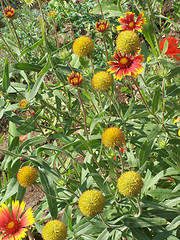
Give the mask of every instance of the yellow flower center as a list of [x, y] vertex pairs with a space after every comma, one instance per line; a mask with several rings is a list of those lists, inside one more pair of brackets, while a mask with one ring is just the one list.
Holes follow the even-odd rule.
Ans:
[[71, 78], [71, 83], [78, 83], [79, 81], [80, 80], [76, 77], [72, 79]]
[[11, 16], [12, 14], [11, 10], [10, 12], [9, 10], [6, 14], [7, 16]]
[[8, 223], [7, 228], [13, 228], [15, 224], [15, 223], [11, 221], [11, 222]]
[[100, 24], [99, 27], [99, 29], [104, 30], [105, 29], [105, 25], [104, 24]]
[[130, 22], [129, 25], [130, 28], [134, 28], [134, 24], [135, 26], [134, 22]]
[[12, 220], [14, 221], [10, 221], [6, 226], [6, 232], [9, 234], [7, 235], [12, 234], [13, 234], [17, 232], [19, 230], [20, 226], [20, 222], [16, 220]]
[[125, 65], [126, 63], [127, 65], [128, 59], [125, 57], [124, 57], [120, 59], [120, 63]]

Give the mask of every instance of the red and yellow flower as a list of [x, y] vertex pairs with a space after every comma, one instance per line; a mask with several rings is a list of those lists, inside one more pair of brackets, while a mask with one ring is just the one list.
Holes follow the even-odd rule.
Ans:
[[1, 231], [0, 239], [3, 240], [19, 240], [25, 237], [26, 235], [27, 227], [31, 225], [35, 222], [31, 208], [30, 208], [26, 211], [23, 214], [24, 206], [25, 208], [25, 203], [23, 202], [19, 203], [19, 201], [12, 201], [12, 205], [10, 209], [3, 203], [1, 203], [0, 212], [0, 233]]
[[11, 6], [9, 6], [4, 9], [4, 13], [7, 18], [12, 18], [14, 16], [15, 12], [14, 8], [11, 8]]
[[180, 49], [176, 48], [178, 47], [178, 41], [173, 37], [170, 37], [166, 38], [162, 41], [159, 43], [161, 51], [162, 53], [166, 39], [168, 42], [168, 48], [166, 52], [165, 51], [165, 55], [169, 55], [169, 57], [173, 58], [177, 58], [175, 59], [180, 60], [180, 57], [176, 54], [180, 54]]
[[112, 61], [108, 62], [108, 63], [113, 66], [111, 67], [106, 71], [109, 71], [111, 73], [115, 73], [114, 78], [118, 80], [121, 80], [122, 76], [129, 75], [135, 77], [142, 72], [143, 67], [140, 63], [143, 61], [144, 61], [143, 55], [138, 55], [134, 57], [135, 56], [125, 54], [121, 54], [119, 50], [113, 54], [115, 55], [111, 57], [116, 61]]
[[71, 85], [76, 86], [77, 86], [81, 83], [83, 79], [81, 74], [77, 72], [76, 74], [73, 70], [72, 72], [67, 78], [67, 79]]
[[100, 32], [104, 32], [108, 29], [109, 25], [104, 19], [101, 23], [101, 21], [100, 19], [98, 23], [97, 21], [95, 26], [97, 31]]
[[19, 105], [18, 103], [19, 108], [25, 108], [27, 105], [27, 100], [26, 99], [22, 99], [19, 103]]
[[56, 12], [54, 11], [50, 11], [49, 14], [50, 17], [55, 17], [56, 16]]
[[124, 24], [117, 27], [117, 31], [124, 30], [122, 31], [126, 30], [131, 31], [137, 30], [138, 31], [142, 31], [142, 25], [145, 24], [146, 24], [146, 19], [142, 17], [145, 15], [142, 13], [140, 14], [136, 20], [135, 22], [134, 17], [135, 14], [131, 12], [126, 12], [126, 16], [125, 18], [123, 17], [119, 17], [118, 20], [121, 24]]

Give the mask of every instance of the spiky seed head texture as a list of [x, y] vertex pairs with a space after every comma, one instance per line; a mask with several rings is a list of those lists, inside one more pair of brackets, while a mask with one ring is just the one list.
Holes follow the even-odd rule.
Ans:
[[78, 38], [74, 41], [73, 46], [73, 52], [79, 57], [85, 57], [92, 53], [92, 52], [94, 48], [94, 44], [92, 39], [86, 36], [83, 36]]
[[119, 147], [125, 140], [124, 134], [119, 128], [115, 127], [112, 127], [107, 129], [103, 132], [102, 137], [102, 143], [103, 143], [105, 147], [110, 148], [110, 147], [112, 148]]
[[109, 73], [105, 71], [101, 71], [97, 73], [93, 76], [91, 83], [93, 88], [98, 92], [105, 91], [109, 89], [113, 84], [113, 79], [110, 73]]
[[116, 40], [116, 48], [121, 52], [119, 53], [126, 54], [132, 54], [138, 51], [140, 47], [140, 39], [136, 32], [126, 30], [128, 31], [124, 31], [120, 32]]
[[123, 195], [127, 197], [135, 197], [140, 193], [143, 186], [143, 183], [141, 175], [134, 171], [129, 171], [124, 173], [123, 173], [119, 178], [117, 182], [117, 186], [119, 190], [119, 192]]
[[25, 187], [32, 186], [32, 184], [36, 181], [38, 177], [38, 173], [36, 169], [37, 168], [35, 168], [31, 166], [25, 166], [20, 169], [19, 170], [17, 174], [17, 180], [22, 187]]
[[85, 216], [89, 217], [93, 217], [98, 214], [102, 212], [105, 204], [105, 199], [100, 191], [96, 190], [87, 190], [80, 196], [79, 201], [79, 206], [80, 210]]
[[67, 229], [65, 225], [65, 224], [60, 221], [56, 220], [51, 220], [53, 221], [50, 221], [43, 227], [42, 232], [42, 236], [44, 240], [65, 240], [67, 236]]

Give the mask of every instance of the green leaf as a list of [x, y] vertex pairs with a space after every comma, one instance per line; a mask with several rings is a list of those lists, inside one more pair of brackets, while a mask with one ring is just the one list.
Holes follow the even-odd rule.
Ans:
[[16, 69], [18, 70], [31, 71], [36, 72], [40, 72], [42, 68], [41, 66], [33, 64], [25, 63], [15, 63], [11, 65], [11, 67]]
[[171, 151], [168, 151], [169, 155], [174, 162], [179, 165], [180, 165], [180, 157], [178, 155]]
[[160, 201], [164, 199], [168, 199], [179, 196], [179, 192], [172, 192], [172, 190], [170, 189], [156, 188], [158, 189], [153, 189], [149, 190], [147, 194], [150, 195], [155, 198], [159, 198], [157, 199], [160, 200]]
[[46, 142], [47, 138], [43, 136], [36, 136], [38, 137], [34, 137], [26, 140], [21, 144], [19, 148], [19, 150], [20, 154], [22, 150], [29, 145], [33, 146], [40, 145], [38, 144]]
[[153, 218], [150, 218], [141, 217], [137, 218], [128, 218], [124, 219], [125, 225], [132, 228], [141, 228], [153, 226], [157, 226], [166, 225], [167, 222], [166, 219], [157, 217]]
[[49, 69], [51, 65], [50, 61], [50, 57], [49, 55], [48, 60], [43, 68], [38, 74], [39, 76], [44, 74], [47, 73], [47, 72]]
[[19, 184], [18, 189], [16, 197], [16, 200], [19, 200], [21, 203], [23, 199], [26, 191], [26, 188], [22, 187], [21, 187]]
[[177, 216], [177, 217], [173, 219], [173, 221], [165, 228], [169, 231], [176, 229], [177, 229], [178, 226], [180, 226], [180, 216]]
[[152, 105], [152, 112], [154, 113], [158, 110], [158, 106], [160, 95], [160, 89], [161, 91], [160, 87], [157, 87], [153, 96]]
[[164, 45], [162, 53], [164, 55], [168, 49], [168, 40], [166, 38]]
[[137, 229], [133, 228], [131, 230], [133, 234], [134, 237], [139, 240], [151, 240], [145, 233], [143, 230], [136, 228]]
[[5, 202], [8, 198], [12, 197], [13, 195], [17, 193], [19, 184], [18, 183], [16, 177], [12, 177], [14, 178], [11, 178], [9, 182], [7, 183], [6, 190], [5, 194], [2, 199], [1, 202]]
[[144, 24], [142, 30], [142, 32], [147, 42], [148, 42], [152, 49], [152, 51], [155, 55], [156, 56], [158, 55], [157, 52], [155, 44], [155, 38], [156, 32], [155, 34], [154, 28], [148, 16], [146, 15], [147, 24]]
[[4, 133], [0, 140], [0, 145], [2, 143], [5, 137], [5, 135]]
[[32, 90], [29, 92], [28, 93], [26, 97], [27, 101], [31, 101], [37, 94], [40, 88], [45, 76], [45, 73], [44, 75], [40, 75], [37, 79], [34, 85], [33, 86]]
[[[34, 114], [36, 115], [32, 115], [34, 116], [26, 120], [17, 128], [18, 136], [23, 135], [25, 135], [34, 130], [37, 128], [37, 125], [34, 119], [34, 118], [38, 118], [37, 117], [41, 111], [41, 109], [40, 109]], [[38, 130], [40, 131], [39, 128]]]
[[52, 182], [50, 176], [48, 174], [50, 173], [47, 171], [39, 171], [39, 174], [42, 186], [45, 192], [47, 193], [46, 196], [49, 208], [50, 213], [53, 219], [56, 219], [57, 217], [57, 213], [58, 213], [56, 197], [55, 191], [54, 191]]
[[10, 85], [9, 72], [8, 57], [6, 57], [4, 70], [3, 79], [2, 91], [5, 93], [7, 93], [7, 91]]
[[111, 193], [109, 188], [107, 184], [103, 178], [101, 176], [96, 170], [93, 166], [88, 163], [86, 163], [86, 165], [89, 171], [89, 175], [92, 176], [92, 177], [101, 191], [102, 191], [107, 195]]
[[36, 43], [31, 46], [26, 47], [21, 53], [20, 56], [21, 57], [26, 53], [30, 52], [35, 49], [40, 45], [43, 43], [43, 39], [40, 39], [40, 40], [36, 42]]

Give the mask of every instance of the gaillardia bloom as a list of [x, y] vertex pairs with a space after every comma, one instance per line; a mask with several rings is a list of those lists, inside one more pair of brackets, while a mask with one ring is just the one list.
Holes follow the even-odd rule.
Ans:
[[81, 83], [83, 79], [81, 74], [77, 72], [76, 74], [73, 70], [72, 72], [67, 78], [67, 79], [71, 85], [76, 86], [77, 86]]
[[26, 236], [27, 227], [31, 225], [35, 222], [31, 208], [30, 208], [26, 211], [23, 213], [24, 208], [26, 203], [22, 202], [19, 205], [19, 201], [12, 201], [12, 205], [10, 209], [3, 203], [1, 203], [0, 212], [0, 233], [1, 231], [0, 239], [3, 240], [20, 240]]
[[19, 170], [17, 174], [17, 180], [19, 184], [23, 187], [33, 186], [31, 185], [36, 181], [38, 177], [38, 173], [36, 169], [37, 168], [35, 168], [31, 166], [25, 166], [20, 169]]
[[94, 48], [94, 44], [92, 39], [88, 37], [84, 36], [78, 38], [74, 41], [73, 46], [73, 52], [79, 57], [85, 57], [92, 53], [92, 52]]
[[134, 20], [134, 16], [135, 14], [131, 12], [126, 12], [126, 16], [125, 18], [123, 17], [119, 17], [118, 20], [121, 24], [124, 24], [117, 27], [117, 31], [124, 30], [122, 31], [126, 30], [131, 31], [137, 30], [138, 31], [142, 31], [141, 28], [142, 30], [142, 25], [146, 23], [146, 19], [142, 17], [145, 15], [142, 13], [139, 15], [136, 21]]
[[128, 171], [130, 172], [126, 172], [121, 175], [118, 180], [117, 185], [118, 188], [120, 193], [125, 196], [128, 197], [135, 197], [140, 193], [143, 186], [143, 184], [142, 177], [137, 172], [133, 171]]
[[113, 79], [109, 72], [103, 71], [99, 71], [101, 72], [96, 73], [93, 77], [91, 82], [92, 86], [97, 92], [104, 91], [108, 90], [113, 84]]
[[4, 13], [7, 18], [12, 18], [14, 16], [15, 12], [14, 8], [11, 8], [11, 6], [9, 6], [4, 9]]
[[122, 54], [125, 53], [129, 54], [134, 53], [135, 53], [139, 50], [140, 46], [140, 39], [136, 32], [132, 31], [124, 31], [120, 32], [116, 40], [116, 46], [117, 50], [119, 50]]
[[124, 134], [119, 128], [115, 127], [112, 127], [107, 129], [103, 132], [102, 137], [102, 143], [103, 143], [105, 147], [110, 148], [110, 147], [112, 148], [119, 147], [122, 143], [123, 141], [125, 144], [125, 139]]
[[172, 58], [177, 58], [175, 59], [180, 60], [180, 57], [176, 54], [180, 54], [180, 49], [176, 47], [178, 47], [178, 41], [173, 37], [170, 37], [166, 38], [162, 41], [159, 43], [161, 51], [162, 53], [166, 39], [168, 42], [168, 48], [165, 54], [170, 56]]
[[117, 51], [117, 54], [115, 51], [114, 56], [111, 57], [116, 61], [111, 61], [107, 63], [113, 67], [111, 67], [106, 71], [109, 71], [111, 73], [115, 73], [114, 78], [118, 80], [121, 80], [122, 76], [129, 75], [130, 75], [134, 77], [141, 73], [144, 68], [143, 67], [140, 63], [143, 61], [144, 61], [143, 55], [134, 56], [125, 54], [123, 55], [119, 52], [121, 51]]
[[23, 99], [19, 102], [18, 107], [21, 108], [25, 108], [27, 105], [27, 100], [25, 99]]
[[79, 201], [79, 206], [80, 210], [85, 216], [89, 217], [93, 217], [98, 214], [102, 212], [105, 204], [105, 199], [100, 191], [96, 190], [87, 190], [80, 196]]
[[56, 16], [56, 12], [54, 11], [50, 11], [49, 14], [50, 17], [55, 17]]
[[43, 227], [42, 232], [42, 236], [44, 240], [65, 240], [67, 236], [67, 229], [64, 223], [61, 222], [57, 220], [54, 220], [50, 221]]
[[103, 32], [107, 30], [109, 26], [109, 24], [104, 20], [103, 19], [102, 23], [100, 19], [98, 23], [97, 21], [96, 23], [95, 27], [96, 25], [96, 30], [99, 32]]

